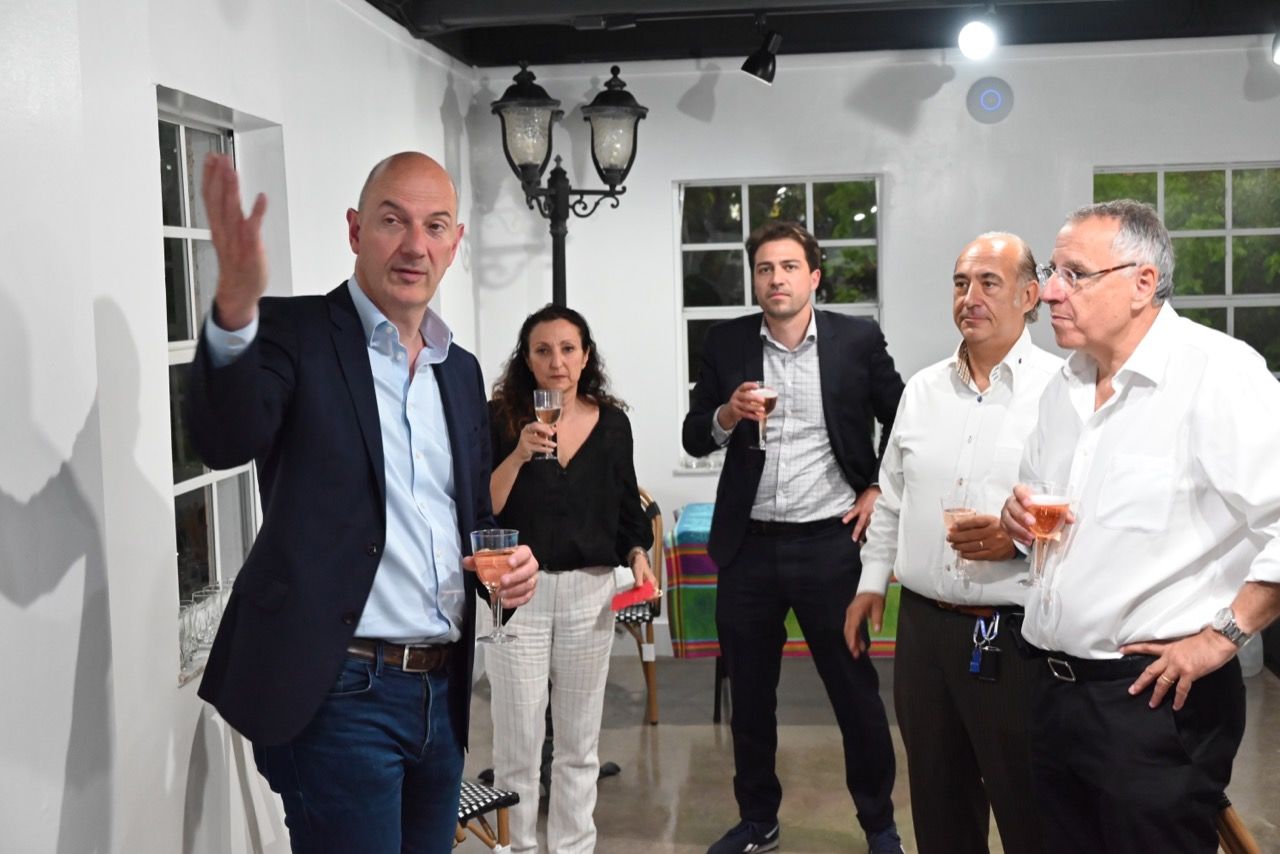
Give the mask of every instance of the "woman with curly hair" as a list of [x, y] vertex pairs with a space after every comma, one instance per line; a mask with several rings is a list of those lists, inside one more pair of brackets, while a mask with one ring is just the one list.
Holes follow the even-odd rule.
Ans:
[[[641, 507], [633, 462], [633, 439], [624, 403], [610, 394], [601, 359], [584, 318], [574, 310], [550, 304], [527, 318], [500, 381], [495, 384], [490, 409], [494, 467], [490, 485], [494, 512], [503, 527], [516, 528], [541, 563], [542, 575], [532, 601], [517, 611], [507, 626], [518, 640], [486, 648], [486, 666], [492, 689], [495, 785], [519, 793], [521, 802], [511, 809], [512, 852], [534, 852], [537, 847], [538, 782], [549, 684], [553, 730], [553, 754], [546, 844], [556, 854], [594, 851], [596, 833], [593, 819], [599, 763], [597, 751], [613, 630], [610, 600], [615, 591], [614, 566], [629, 565], [638, 585], [654, 579], [647, 557], [653, 534]], [[540, 388], [562, 391], [562, 411], [554, 427], [538, 423], [533, 412], [533, 391]], [[534, 456], [553, 452], [550, 460]]]

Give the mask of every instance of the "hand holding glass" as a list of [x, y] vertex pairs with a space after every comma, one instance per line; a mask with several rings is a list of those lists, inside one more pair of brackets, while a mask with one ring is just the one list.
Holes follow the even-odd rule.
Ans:
[[1033, 568], [1029, 586], [1038, 587], [1043, 585], [1050, 540], [1059, 540], [1059, 533], [1066, 522], [1070, 507], [1070, 502], [1065, 490], [1057, 483], [1046, 481], [1035, 481], [1027, 484], [1030, 491], [1028, 510], [1034, 518], [1031, 530], [1034, 537], [1033, 556]]
[[[545, 425], [552, 426], [558, 421], [562, 410], [562, 392], [557, 389], [535, 389], [534, 394], [534, 410], [537, 421]], [[533, 459], [552, 460], [558, 459], [556, 451], [546, 453], [534, 454]]]
[[753, 395], [761, 401], [764, 412], [759, 422], [758, 433], [758, 443], [755, 448], [763, 451], [766, 447], [766, 429], [767, 417], [775, 408], [778, 398], [778, 391], [767, 386], [761, 381], [756, 381], [756, 388]]
[[959, 555], [947, 538], [951, 534], [953, 526], [960, 521], [977, 515], [976, 510], [970, 507], [967, 492], [963, 490], [956, 490], [944, 495], [941, 499], [941, 504], [944, 526], [944, 572], [951, 574], [966, 590], [969, 586], [968, 561]]
[[476, 638], [480, 643], [506, 644], [516, 640], [516, 636], [502, 631], [502, 608], [499, 586], [502, 577], [512, 570], [508, 560], [515, 551], [518, 544], [518, 531], [511, 529], [483, 529], [471, 532], [472, 549], [478, 578], [489, 593], [493, 624], [490, 634]]

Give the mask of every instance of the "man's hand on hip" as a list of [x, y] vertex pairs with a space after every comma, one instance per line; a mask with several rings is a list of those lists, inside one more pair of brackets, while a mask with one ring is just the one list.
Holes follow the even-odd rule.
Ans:
[[1173, 710], [1182, 709], [1194, 681], [1224, 666], [1237, 653], [1237, 646], [1232, 641], [1209, 626], [1198, 633], [1176, 640], [1135, 643], [1121, 647], [1120, 652], [1125, 655], [1136, 654], [1157, 656], [1157, 660], [1147, 667], [1129, 689], [1130, 695], [1137, 695], [1154, 685], [1149, 705], [1153, 709], [1159, 707], [1170, 689], [1174, 689]]
[[879, 486], [869, 486], [857, 497], [853, 506], [842, 517], [842, 522], [847, 525], [852, 521], [854, 523], [850, 538], [855, 542], [863, 542], [865, 538], [865, 533], [871, 519], [875, 503], [881, 493]]

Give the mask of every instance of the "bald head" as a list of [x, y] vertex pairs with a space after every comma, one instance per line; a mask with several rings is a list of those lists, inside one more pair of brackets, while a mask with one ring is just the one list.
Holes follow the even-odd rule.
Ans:
[[454, 201], [454, 212], [456, 217], [456, 187], [446, 170], [434, 159], [420, 152], [406, 151], [391, 155], [378, 162], [371, 170], [366, 179], [360, 193], [356, 210], [364, 211], [368, 203], [371, 190], [386, 181], [395, 181], [399, 178], [404, 177], [442, 181], [446, 183]]

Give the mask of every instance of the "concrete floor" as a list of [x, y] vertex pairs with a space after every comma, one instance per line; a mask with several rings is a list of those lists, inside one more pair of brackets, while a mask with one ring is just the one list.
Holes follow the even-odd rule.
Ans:
[[[726, 717], [721, 725], [712, 724], [714, 660], [659, 660], [660, 723], [655, 727], [642, 724], [645, 696], [639, 660], [615, 655], [608, 683], [600, 755], [623, 766], [621, 775], [601, 781], [595, 816], [600, 854], [643, 852], [700, 854], [739, 818], [731, 792], [732, 748]], [[783, 784], [781, 851], [791, 854], [866, 851], [844, 783], [839, 736], [818, 677], [809, 659], [786, 659], [779, 690], [779, 741], [778, 772]], [[1264, 852], [1280, 850], [1280, 681], [1268, 671], [1248, 680], [1248, 725], [1237, 759], [1229, 795]], [[478, 682], [473, 706], [472, 747], [465, 768], [469, 777], [490, 766], [492, 732], [487, 681]], [[907, 852], [914, 851], [904, 753], [895, 724], [893, 733], [900, 766], [894, 794], [898, 823]], [[892, 721], [891, 662], [881, 661], [882, 693]], [[473, 838], [456, 849], [461, 854], [480, 854], [489, 850]], [[1003, 851], [992, 822], [991, 852]], [[545, 828], [545, 801], [541, 826]]]

